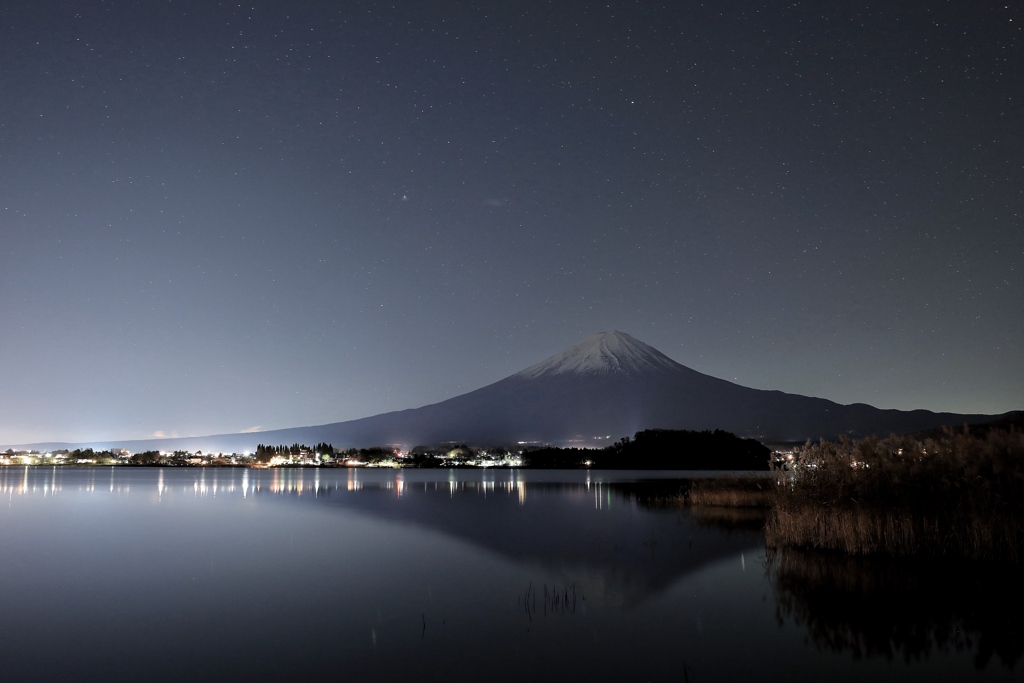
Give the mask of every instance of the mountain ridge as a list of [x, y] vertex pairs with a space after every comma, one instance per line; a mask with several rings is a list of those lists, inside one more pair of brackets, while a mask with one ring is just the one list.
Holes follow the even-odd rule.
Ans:
[[406, 447], [447, 442], [463, 442], [482, 446], [538, 443], [597, 447], [646, 429], [723, 430], [771, 444], [847, 435], [853, 437], [907, 433], [945, 426], [985, 422], [999, 416], [881, 409], [862, 403], [844, 405], [820, 398], [746, 387], [690, 369], [625, 333], [614, 331], [595, 334], [559, 353], [489, 385], [432, 404], [340, 422], [249, 433], [158, 439], [105, 441], [82, 444], [29, 444], [38, 449], [69, 446], [120, 447], [134, 450], [254, 451], [256, 444], [327, 443], [341, 448], [398, 444]]

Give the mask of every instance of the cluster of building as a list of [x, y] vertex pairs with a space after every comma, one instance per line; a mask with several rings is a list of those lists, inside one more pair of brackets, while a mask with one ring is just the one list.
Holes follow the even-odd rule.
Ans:
[[251, 454], [187, 452], [183, 451], [165, 452], [148, 452], [135, 454], [125, 449], [115, 449], [100, 451], [89, 449], [69, 451], [65, 449], [43, 452], [31, 450], [19, 451], [10, 449], [0, 454], [0, 466], [21, 465], [37, 466], [42, 465], [64, 466], [85, 465], [123, 465], [226, 466], [237, 465], [242, 466], [252, 464], [254, 460]]
[[168, 451], [151, 451], [133, 453], [125, 449], [115, 449], [96, 451], [92, 449], [56, 450], [49, 452], [8, 450], [0, 454], [0, 466], [172, 466], [231, 467], [298, 467], [303, 466], [324, 467], [488, 467], [497, 466], [514, 467], [522, 465], [521, 453], [492, 449], [477, 449], [464, 446], [429, 448], [419, 447], [408, 452], [397, 448], [352, 449], [345, 451], [319, 452], [304, 447], [271, 455], [267, 453], [244, 453]]

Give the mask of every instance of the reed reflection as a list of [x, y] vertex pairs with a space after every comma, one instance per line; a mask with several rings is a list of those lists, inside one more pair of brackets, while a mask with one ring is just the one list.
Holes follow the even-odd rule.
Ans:
[[852, 654], [856, 658], [901, 659], [908, 662], [926, 659], [934, 653], [972, 652], [975, 667], [982, 670], [994, 662], [1013, 671], [1024, 653], [1024, 630], [1021, 626], [1021, 607], [1024, 603], [1019, 566], [945, 561], [904, 561], [787, 550], [768, 554], [768, 571], [775, 594], [779, 626], [789, 621], [805, 627], [812, 642], [821, 649]]

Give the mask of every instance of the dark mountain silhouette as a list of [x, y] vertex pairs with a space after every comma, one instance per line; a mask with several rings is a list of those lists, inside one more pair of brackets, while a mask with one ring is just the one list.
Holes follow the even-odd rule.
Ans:
[[[983, 437], [993, 431], [1001, 431], [1008, 432], [1017, 431], [1024, 432], [1024, 411], [1013, 411], [1004, 414], [991, 421], [966, 423], [968, 433], [974, 436]], [[921, 440], [942, 438], [947, 427], [939, 427], [909, 434], [915, 438]], [[957, 432], [962, 431], [964, 425], [958, 425]]]
[[456, 441], [479, 445], [497, 445], [533, 442], [588, 446], [602, 446], [645, 429], [724, 430], [772, 444], [849, 435], [855, 437], [919, 431], [949, 425], [962, 425], [992, 420], [995, 416], [878, 409], [865, 404], [842, 405], [825, 399], [744, 387], [694, 371], [678, 363], [653, 348], [621, 332], [605, 332], [590, 337], [563, 352], [493, 384], [435, 404], [343, 422], [255, 433], [111, 443], [131, 450], [170, 448], [238, 451], [253, 450], [258, 443], [282, 444], [327, 442], [339, 447], [397, 444], [408, 446]]

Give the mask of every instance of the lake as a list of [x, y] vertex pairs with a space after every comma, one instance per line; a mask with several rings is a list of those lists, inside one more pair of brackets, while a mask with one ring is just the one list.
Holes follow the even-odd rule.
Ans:
[[1024, 674], [1019, 570], [998, 566], [870, 561], [798, 553], [766, 554], [757, 513], [685, 511], [664, 503], [680, 486], [678, 472], [476, 470], [72, 468], [0, 468], [0, 648], [5, 681], [239, 680], [494, 681], [555, 680], [624, 681], [801, 681], [1020, 680]]

